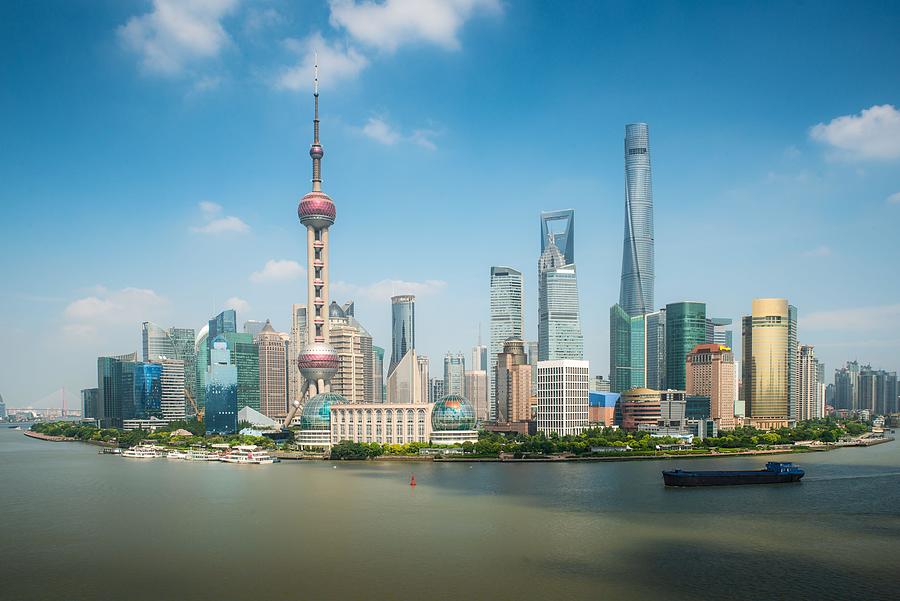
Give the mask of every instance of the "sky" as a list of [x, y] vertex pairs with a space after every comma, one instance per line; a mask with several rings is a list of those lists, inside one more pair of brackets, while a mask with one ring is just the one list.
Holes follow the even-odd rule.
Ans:
[[236, 308], [239, 321], [271, 319], [275, 329], [290, 331], [290, 303], [305, 302], [305, 237], [296, 215], [297, 202], [310, 188], [313, 52], [319, 52], [324, 189], [337, 203], [337, 220], [331, 231], [332, 300], [356, 302], [356, 315], [380, 347], [390, 348], [390, 295], [416, 294], [416, 345], [438, 376], [445, 352], [464, 352], [489, 335], [489, 272], [491, 265], [510, 265], [526, 274], [526, 336], [536, 340], [540, 211], [575, 209], [575, 253], [586, 355], [593, 374], [608, 374], [608, 314], [619, 295], [624, 217], [623, 135], [626, 122], [649, 123], [655, 211], [656, 303], [705, 300], [709, 315], [741, 319], [755, 297], [787, 297], [799, 310], [799, 342], [813, 345], [829, 371], [852, 358], [889, 370], [900, 370], [900, 65], [900, 6], [895, 2], [505, 2], [501, 0], [272, 1], [230, 0], [9, 0], [0, 4], [0, 260], [0, 391], [9, 406], [59, 406], [53, 391], [96, 387], [96, 356], [140, 351], [141, 321], [198, 329], [223, 308]]

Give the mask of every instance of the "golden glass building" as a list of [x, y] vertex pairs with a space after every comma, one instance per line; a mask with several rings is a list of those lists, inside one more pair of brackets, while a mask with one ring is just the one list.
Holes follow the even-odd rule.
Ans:
[[743, 341], [743, 357], [742, 374], [747, 418], [762, 418], [797, 419], [798, 397], [796, 362], [797, 354], [797, 309], [785, 299], [764, 298], [752, 300], [752, 314], [742, 319]]

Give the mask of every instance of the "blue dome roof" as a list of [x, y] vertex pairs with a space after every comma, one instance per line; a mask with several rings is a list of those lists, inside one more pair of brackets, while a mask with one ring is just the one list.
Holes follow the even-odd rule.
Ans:
[[330, 409], [333, 404], [340, 404], [348, 402], [346, 398], [341, 395], [334, 393], [322, 393], [314, 396], [305, 403], [302, 410], [300, 421], [300, 430], [330, 430]]
[[432, 430], [437, 431], [448, 431], [471, 430], [475, 429], [476, 421], [473, 406], [467, 399], [459, 395], [451, 394], [445, 396], [435, 403], [432, 412]]

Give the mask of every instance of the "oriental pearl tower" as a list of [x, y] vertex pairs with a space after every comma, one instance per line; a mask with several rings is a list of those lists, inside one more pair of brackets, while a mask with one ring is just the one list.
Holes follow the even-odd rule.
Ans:
[[[307, 260], [307, 345], [298, 353], [297, 365], [304, 379], [302, 391], [303, 402], [318, 394], [330, 392], [330, 381], [339, 368], [339, 355], [328, 343], [329, 335], [329, 227], [335, 223], [336, 212], [333, 200], [321, 190], [321, 161], [325, 153], [319, 140], [318, 91], [318, 68], [316, 63], [314, 90], [315, 107], [314, 126], [314, 139], [309, 152], [312, 162], [312, 190], [299, 201], [298, 214], [301, 224], [306, 227]], [[289, 423], [301, 403], [296, 400], [285, 423]]]

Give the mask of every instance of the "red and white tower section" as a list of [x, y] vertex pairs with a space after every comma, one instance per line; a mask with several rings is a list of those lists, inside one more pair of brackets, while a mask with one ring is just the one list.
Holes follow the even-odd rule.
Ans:
[[313, 165], [312, 190], [299, 201], [298, 214], [301, 224], [306, 227], [307, 253], [307, 344], [298, 354], [297, 365], [304, 379], [303, 394], [304, 401], [317, 394], [330, 392], [330, 380], [339, 369], [339, 358], [337, 352], [329, 344], [329, 227], [335, 223], [336, 212], [333, 200], [321, 190], [321, 162], [325, 152], [319, 141], [318, 90], [318, 73], [316, 68], [314, 95], [315, 100], [314, 139], [309, 152]]

